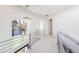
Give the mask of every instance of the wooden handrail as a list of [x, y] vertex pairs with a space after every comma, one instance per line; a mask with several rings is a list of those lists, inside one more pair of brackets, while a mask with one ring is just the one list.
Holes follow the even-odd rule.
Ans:
[[27, 46], [28, 48], [29, 44], [29, 43], [25, 45], [19, 49], [14, 52], [15, 53], [19, 52], [20, 51]]

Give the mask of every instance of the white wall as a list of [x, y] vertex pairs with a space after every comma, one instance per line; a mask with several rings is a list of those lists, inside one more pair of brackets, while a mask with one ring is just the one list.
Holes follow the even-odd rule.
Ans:
[[45, 19], [42, 17], [38, 16], [31, 13], [26, 10], [23, 9], [19, 6], [0, 6], [0, 42], [6, 40], [11, 39], [12, 35], [11, 37], [11, 32], [12, 26], [11, 28], [12, 23], [11, 25], [12, 20], [19, 19], [23, 19], [23, 17], [27, 17], [28, 16], [32, 17], [32, 21], [31, 19], [32, 23], [31, 21], [32, 25], [30, 30], [29, 28], [29, 33], [30, 31], [33, 32], [38, 28], [39, 28], [38, 24], [39, 26], [39, 21]]
[[53, 23], [53, 35], [56, 37], [58, 31], [61, 31], [66, 33], [76, 39], [79, 40], [79, 6], [75, 6], [73, 7], [68, 9], [56, 15], [55, 16]]
[[32, 32], [35, 31], [38, 27], [39, 29], [39, 21], [45, 19], [43, 17], [37, 16], [31, 13], [26, 10], [23, 9], [19, 6], [0, 6], [0, 41], [3, 41], [11, 38], [12, 36], [11, 35], [11, 31], [12, 29], [11, 24], [12, 20], [19, 19], [23, 19], [23, 17], [28, 16], [29, 16], [32, 18], [31, 22], [32, 20], [31, 24], [32, 23], [31, 29], [28, 29]]
[[[27, 23], [28, 25], [27, 25], [27, 34], [34, 32], [40, 28], [39, 24], [41, 20], [45, 20], [46, 18], [42, 17], [42, 16], [38, 16], [38, 15], [36, 15], [28, 11], [28, 10], [23, 9], [21, 6], [8, 6], [8, 5], [5, 6], [5, 5], [4, 6], [0, 6], [0, 42], [4, 41], [12, 38], [12, 20], [16, 20], [17, 19], [23, 20], [29, 23]], [[19, 46], [22, 46], [23, 45], [23, 42], [19, 42], [18, 45], [14, 45], [15, 47], [12, 46], [11, 47], [6, 48], [6, 49], [11, 48], [10, 51], [12, 48], [13, 47], [13, 49]], [[27, 21], [28, 19], [23, 19], [23, 17], [27, 17], [27, 16], [30, 16], [33, 19], [29, 21]], [[0, 45], [0, 52], [2, 52], [2, 50], [4, 51], [5, 49], [2, 49], [2, 46]], [[19, 39], [17, 40], [18, 41]], [[14, 42], [17, 43], [15, 42], [16, 40]], [[26, 42], [24, 44], [25, 44]], [[2, 49], [2, 50], [1, 49]]]

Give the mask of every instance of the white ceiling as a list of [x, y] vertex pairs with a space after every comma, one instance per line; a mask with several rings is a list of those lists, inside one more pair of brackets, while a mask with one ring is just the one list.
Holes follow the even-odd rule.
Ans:
[[71, 7], [73, 6], [71, 5], [29, 5], [31, 6], [26, 5], [25, 8], [32, 12], [33, 13], [34, 13], [38, 15], [44, 16], [47, 15], [51, 16], [58, 13]]

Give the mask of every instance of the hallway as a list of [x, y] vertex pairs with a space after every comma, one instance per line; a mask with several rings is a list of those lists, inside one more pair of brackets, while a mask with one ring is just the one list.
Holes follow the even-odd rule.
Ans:
[[[21, 5], [17, 6], [19, 5], [12, 6], [12, 5], [10, 6], [6, 5], [4, 6], [0, 6], [0, 13], [1, 11], [0, 15], [3, 17], [0, 17], [0, 19], [2, 19], [0, 23], [1, 24], [0, 27], [1, 28], [0, 31], [0, 37], [1, 35], [0, 44], [0, 53], [20, 53], [18, 52], [25, 53], [74, 53], [79, 52], [79, 27], [78, 29], [79, 21], [79, 6], [69, 5], [44, 5], [46, 6], [42, 5], [41, 6], [39, 5], [27, 5], [19, 6]], [[30, 43], [31, 45], [31, 49], [26, 49], [30, 47]]]
[[44, 36], [37, 42], [30, 48], [32, 49], [27, 50], [26, 53], [57, 53], [58, 52], [58, 48], [56, 42], [56, 40], [51, 38], [53, 37], [49, 35], [46, 36], [44, 38]]

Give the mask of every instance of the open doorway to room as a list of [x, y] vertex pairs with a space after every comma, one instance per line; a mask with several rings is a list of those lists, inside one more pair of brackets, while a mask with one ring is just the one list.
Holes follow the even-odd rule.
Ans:
[[12, 23], [12, 38], [14, 36], [23, 35], [21, 34], [25, 35], [26, 33], [26, 29], [27, 25], [24, 21], [20, 20], [13, 20]]
[[52, 19], [49, 19], [49, 35], [52, 35]]

